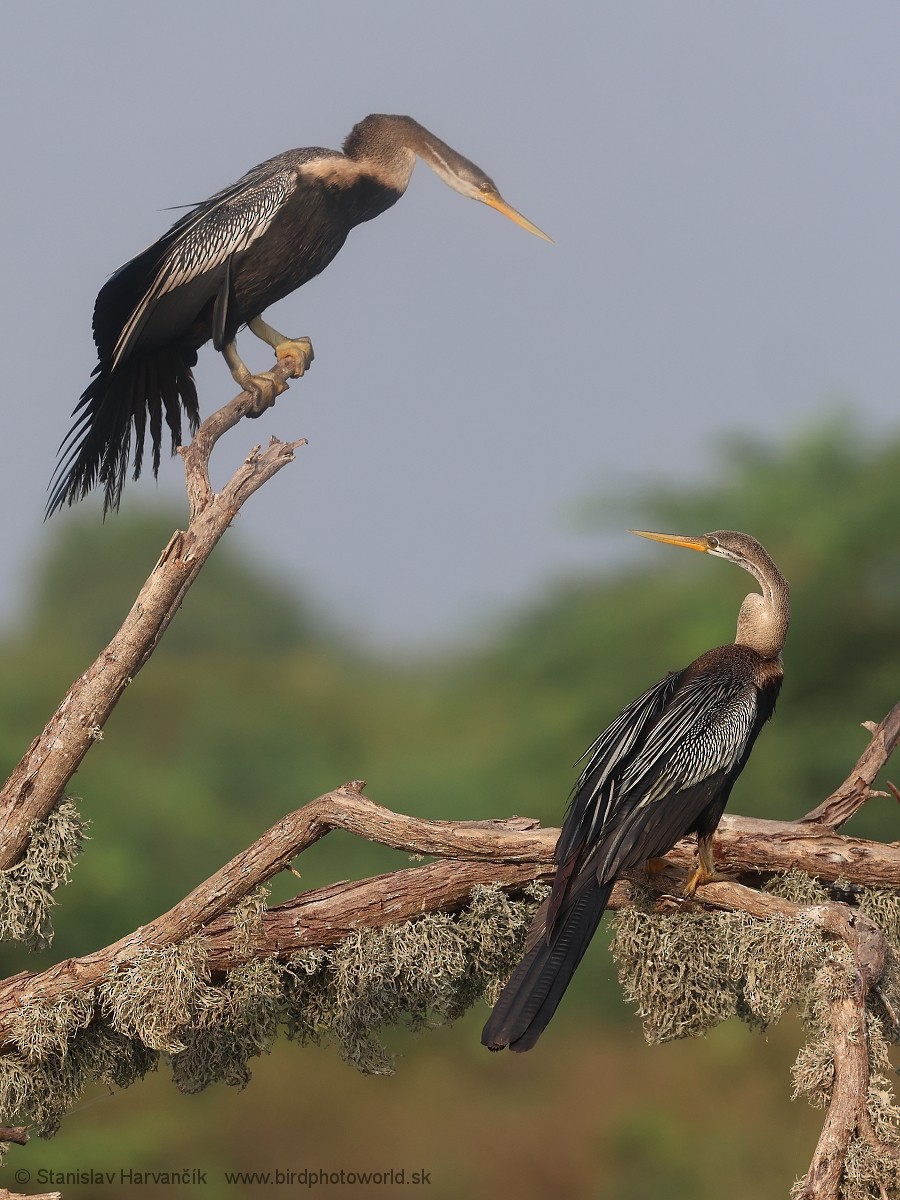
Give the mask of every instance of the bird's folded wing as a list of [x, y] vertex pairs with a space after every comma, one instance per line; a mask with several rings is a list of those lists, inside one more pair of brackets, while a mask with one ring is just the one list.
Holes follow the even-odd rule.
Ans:
[[[295, 166], [286, 166], [272, 174], [252, 173], [183, 217], [157, 245], [160, 251], [150, 283], [120, 332], [113, 351], [113, 367], [129, 354], [160, 297], [222, 266], [231, 256], [244, 250], [265, 233], [274, 218], [296, 188], [298, 173]], [[131, 263], [120, 270], [127, 271]]]

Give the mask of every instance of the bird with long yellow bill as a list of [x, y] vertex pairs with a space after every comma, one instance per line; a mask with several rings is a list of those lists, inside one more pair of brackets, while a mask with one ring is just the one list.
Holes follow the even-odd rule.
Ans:
[[503, 199], [494, 181], [479, 168], [408, 116], [371, 114], [354, 126], [340, 151], [314, 147], [286, 151], [258, 165], [233, 184], [192, 209], [146, 250], [117, 270], [100, 289], [94, 309], [93, 329], [99, 362], [73, 413], [75, 423], [60, 447], [60, 457], [50, 488], [47, 514], [86, 495], [98, 483], [104, 488], [104, 511], [118, 507], [130, 463], [135, 480], [141, 473], [145, 436], [149, 430], [154, 475], [160, 466], [163, 418], [169, 428], [173, 452], [181, 442], [183, 413], [193, 433], [199, 422], [198, 400], [192, 373], [199, 348], [211, 340], [224, 357], [238, 386], [255, 396], [258, 416], [279, 390], [271, 372], [252, 374], [238, 354], [235, 335], [245, 324], [300, 375], [314, 358], [310, 339], [285, 337], [263, 319], [262, 311], [318, 275], [334, 259], [352, 228], [377, 216], [396, 203], [405, 192], [418, 156], [458, 193], [484, 203], [544, 240], [552, 240]]
[[753, 575], [762, 590], [749, 593], [741, 603], [734, 642], [707, 651], [683, 670], [672, 672], [630, 703], [588, 749], [555, 850], [556, 872], [550, 895], [535, 915], [527, 940], [525, 954], [502, 992], [483, 1031], [482, 1042], [490, 1049], [530, 1050], [551, 1019], [600, 922], [616, 879], [625, 871], [665, 855], [680, 839], [693, 832], [698, 838], [698, 865], [685, 884], [685, 896], [716, 877], [711, 841], [734, 784], [746, 764], [760, 730], [773, 713], [783, 678], [781, 655], [790, 621], [789, 586], [766, 551], [754, 538], [740, 532], [718, 531], [700, 537], [633, 531], [644, 537], [732, 561]]

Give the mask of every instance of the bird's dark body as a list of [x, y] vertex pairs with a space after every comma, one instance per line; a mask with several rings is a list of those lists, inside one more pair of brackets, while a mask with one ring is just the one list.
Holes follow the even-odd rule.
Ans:
[[381, 214], [403, 195], [418, 157], [423, 159], [453, 189], [492, 207], [544, 240], [546, 235], [503, 200], [491, 178], [409, 116], [370, 114], [354, 126], [340, 151], [312, 147], [284, 152], [252, 169], [237, 182], [191, 210], [154, 244], [120, 268], [99, 292], [93, 317], [99, 363], [75, 410], [76, 422], [63, 442], [46, 513], [84, 496], [97, 483], [104, 485], [104, 509], [117, 508], [131, 457], [135, 479], [140, 474], [145, 436], [149, 425], [154, 473], [159, 467], [163, 418], [170, 429], [173, 451], [180, 440], [183, 413], [193, 431], [200, 419], [192, 371], [200, 347], [210, 340], [223, 352], [235, 381], [257, 399], [257, 414], [278, 394], [271, 374], [253, 375], [238, 356], [234, 337], [244, 324], [291, 362], [295, 378], [313, 359], [310, 339], [288, 339], [262, 320], [262, 311], [321, 273], [340, 250], [352, 228]]
[[[349, 177], [308, 178], [288, 196], [267, 227], [266, 234], [218, 265], [159, 297], [130, 350], [130, 356], [148, 355], [176, 340], [188, 351], [195, 351], [212, 338], [219, 350], [251, 319], [323, 271], [340, 250], [352, 228], [381, 214], [398, 200], [403, 193], [389, 187], [365, 171]], [[117, 271], [102, 288], [95, 303], [94, 334], [101, 362], [111, 362], [126, 320], [150, 290], [174, 243], [204, 213], [213, 213], [227, 193], [221, 193], [182, 218], [164, 236]], [[295, 172], [321, 154], [337, 158], [337, 152], [315, 148], [287, 152], [255, 168], [230, 190], [238, 200], [245, 183], [274, 172]], [[224, 287], [224, 319], [219, 330], [214, 330], [214, 308]]]
[[[246, 323], [324, 270], [342, 247], [351, 228], [386, 211], [403, 193], [367, 171], [328, 170], [328, 164], [341, 161], [340, 153], [317, 147], [285, 152], [255, 168], [233, 186], [186, 214], [160, 239], [114, 273], [97, 295], [93, 327], [100, 362], [80, 402], [81, 417], [69, 437], [85, 432], [78, 448], [85, 462], [94, 463], [100, 478], [114, 483], [111, 503], [117, 503], [128, 462], [132, 423], [135, 435], [135, 476], [139, 475], [146, 417], [150, 420], [154, 470], [158, 469], [163, 414], [171, 432], [173, 449], [180, 441], [182, 408], [193, 431], [200, 417], [191, 371], [199, 348], [211, 340], [221, 350]], [[281, 181], [287, 194], [261, 235], [175, 288], [158, 295], [124, 345], [120, 344], [127, 322], [149, 294], [181, 239], [200, 236], [197, 252], [230, 234], [229, 223], [258, 215], [247, 211], [248, 191], [258, 205], [261, 191], [273, 176]], [[51, 496], [50, 511], [66, 498], [65, 478]], [[90, 486], [94, 477], [73, 482]]]
[[549, 1022], [602, 917], [614, 883], [624, 871], [666, 854], [683, 837], [694, 832], [702, 839], [710, 838], [718, 825], [734, 783], [742, 771], [760, 730], [773, 713], [783, 674], [780, 661], [767, 659], [748, 646], [731, 644], [711, 650], [680, 672], [673, 672], [630, 704], [586, 752], [587, 763], [576, 785], [556, 849], [557, 871], [550, 896], [534, 920], [522, 962], [518, 965], [485, 1027], [482, 1042], [491, 1049], [529, 1050]]
[[245, 324], [287, 357], [311, 356], [311, 344], [286, 338], [261, 320], [263, 310], [318, 275], [341, 249], [351, 228], [389, 209], [406, 190], [417, 157], [421, 157], [455, 190], [490, 205], [540, 237], [547, 237], [504, 201], [490, 177], [408, 116], [371, 114], [353, 127], [341, 151], [312, 147], [284, 152], [252, 169], [236, 183], [191, 210], [154, 244], [120, 268], [99, 292], [94, 313], [94, 335], [100, 361], [75, 410], [76, 422], [61, 447], [47, 513], [86, 494], [98, 481], [105, 487], [105, 509], [117, 507], [133, 449], [134, 477], [140, 474], [144, 440], [149, 423], [155, 471], [159, 466], [163, 417], [170, 429], [174, 449], [180, 439], [183, 412], [193, 430], [200, 418], [192, 373], [199, 348], [210, 340], [223, 352], [237, 383], [262, 395], [260, 377], [251, 375], [236, 352], [235, 334]]

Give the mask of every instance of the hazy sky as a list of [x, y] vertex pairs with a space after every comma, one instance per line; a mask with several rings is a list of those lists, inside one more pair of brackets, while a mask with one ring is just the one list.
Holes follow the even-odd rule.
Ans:
[[[848, 395], [873, 430], [897, 426], [900, 368], [900, 4], [796, 0], [553, 3], [420, 2], [80, 3], [6, 3], [0, 61], [3, 103], [4, 387], [1, 616], [15, 612], [21, 571], [49, 533], [41, 518], [57, 446], [96, 360], [90, 332], [93, 300], [106, 275], [162, 233], [176, 216], [165, 208], [201, 200], [271, 154], [296, 145], [339, 145], [354, 122], [370, 111], [407, 112], [493, 175], [507, 199], [557, 240], [551, 247], [448, 189], [421, 164], [398, 206], [355, 232], [327, 272], [268, 312], [277, 328], [313, 337], [317, 362], [266, 417], [231, 434], [214, 459], [220, 482], [261, 438], [308, 436], [311, 445], [244, 508], [237, 535], [358, 630], [394, 645], [450, 638], [572, 565], [601, 564], [624, 549], [627, 535], [591, 538], [566, 527], [566, 507], [587, 492], [707, 473], [715, 464], [715, 435], [739, 426], [776, 440]], [[206, 348], [197, 374], [203, 413], [235, 392], [222, 358]], [[124, 510], [156, 497], [183, 498], [179, 461], [126, 490]], [[270, 366], [268, 350], [245, 332], [239, 347], [253, 369]], [[99, 496], [86, 502], [100, 523]]]

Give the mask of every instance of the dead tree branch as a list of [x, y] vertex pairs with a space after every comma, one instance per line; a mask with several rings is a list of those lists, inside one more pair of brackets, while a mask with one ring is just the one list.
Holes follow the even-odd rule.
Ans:
[[[313, 801], [283, 819], [162, 916], [105, 948], [34, 974], [22, 973], [0, 983], [0, 1046], [12, 1048], [10, 1022], [22, 1004], [51, 1002], [92, 989], [149, 951], [177, 944], [199, 932], [204, 938], [211, 970], [228, 970], [251, 958], [288, 955], [299, 949], [333, 945], [355, 929], [383, 927], [428, 912], [457, 910], [466, 904], [478, 883], [498, 882], [511, 891], [521, 890], [529, 881], [551, 877], [558, 829], [540, 829], [531, 818], [469, 822], [429, 821], [392, 812], [363, 795], [361, 781], [351, 782]], [[866, 886], [895, 886], [900, 874], [900, 846], [847, 837], [802, 824], [725, 816], [716, 839], [717, 862], [728, 871], [757, 874], [798, 869], [823, 880], [843, 879]], [[263, 913], [261, 932], [251, 948], [235, 936], [231, 911], [242, 899], [283, 869], [300, 853], [335, 828], [398, 850], [438, 857], [444, 861], [309, 892]], [[736, 884], [714, 884], [697, 893], [705, 902], [758, 916], [771, 915], [787, 902]], [[668, 857], [678, 874], [661, 876], [661, 887], [677, 888], [694, 859], [694, 847], [685, 840]], [[628, 903], [628, 884], [617, 886], [610, 908]]]
[[870, 798], [874, 781], [878, 774], [900, 742], [900, 702], [898, 702], [883, 720], [877, 726], [866, 722], [865, 727], [871, 731], [871, 741], [846, 779], [834, 793], [802, 818], [802, 822], [824, 826], [831, 829], [839, 829]]
[[[264, 451], [256, 447], [219, 494], [214, 494], [209, 484], [208, 461], [217, 439], [245, 415], [258, 415], [254, 397], [244, 391], [202, 423], [191, 445], [183, 450], [187, 489], [191, 504], [191, 518], [186, 530], [174, 533], [117, 634], [89, 668], [73, 684], [41, 734], [35, 739], [0, 793], [0, 869], [10, 868], [20, 859], [34, 824], [46, 818], [103, 728], [126, 687], [150, 657], [205, 562], [246, 499], [291, 460], [303, 440], [286, 443], [274, 439]], [[284, 391], [287, 379], [302, 374], [302, 363], [284, 359], [273, 369], [277, 387]]]

